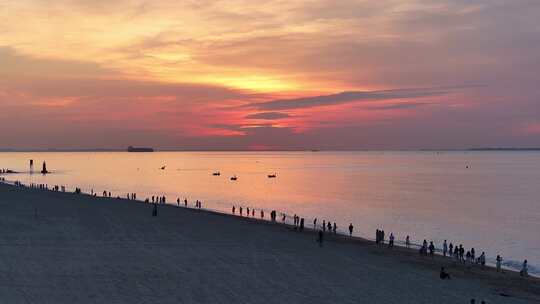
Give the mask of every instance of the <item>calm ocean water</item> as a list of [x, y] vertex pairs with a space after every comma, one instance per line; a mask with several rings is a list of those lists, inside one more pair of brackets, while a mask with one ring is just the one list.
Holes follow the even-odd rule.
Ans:
[[[443, 240], [475, 248], [477, 255], [484, 250], [492, 263], [496, 254], [502, 254], [506, 267], [519, 268], [523, 259], [528, 259], [531, 273], [540, 274], [540, 152], [254, 152], [158, 152], [154, 153], [90, 152], [59, 153], [46, 152], [42, 153], [0, 153], [0, 168], [10, 168], [24, 173], [6, 176], [10, 180], [83, 188], [85, 192], [106, 190], [124, 198], [128, 192], [137, 192], [138, 200], [154, 195], [166, 195], [169, 203], [175, 203], [177, 197], [189, 199], [191, 206], [196, 199], [203, 200], [203, 207], [229, 212], [233, 205], [269, 210], [275, 210], [308, 218], [308, 225], [314, 217], [338, 223], [338, 228], [344, 232], [349, 223], [353, 223], [356, 235], [373, 238], [375, 229], [382, 228], [388, 233], [393, 232], [399, 241], [409, 234], [414, 242], [420, 243], [423, 239], [434, 240], [437, 246], [441, 246]], [[54, 173], [46, 176], [29, 173], [29, 159], [34, 159], [37, 172], [43, 160]], [[271, 173], [278, 174], [274, 180], [266, 177]], [[222, 176], [212, 176], [213, 171], [220, 171]], [[233, 174], [239, 178], [234, 182], [229, 179]]]

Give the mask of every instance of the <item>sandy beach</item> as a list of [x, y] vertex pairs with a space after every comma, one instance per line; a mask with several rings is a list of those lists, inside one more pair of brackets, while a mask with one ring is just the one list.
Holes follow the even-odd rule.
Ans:
[[[233, 216], [172, 206], [159, 206], [157, 217], [151, 217], [152, 205], [120, 199], [96, 198], [88, 196], [17, 187], [0, 183], [0, 297], [3, 303], [329, 303], [468, 303], [471, 298], [489, 303], [538, 303], [540, 299], [540, 281], [535, 278], [522, 278], [515, 272], [496, 273], [492, 268], [468, 268], [441, 257], [420, 257], [415, 251], [402, 248], [387, 249], [365, 240], [340, 236], [326, 236], [323, 248], [318, 247], [314, 231], [297, 232], [288, 226]], [[453, 279], [444, 281], [439, 278], [439, 268], [444, 265]]]

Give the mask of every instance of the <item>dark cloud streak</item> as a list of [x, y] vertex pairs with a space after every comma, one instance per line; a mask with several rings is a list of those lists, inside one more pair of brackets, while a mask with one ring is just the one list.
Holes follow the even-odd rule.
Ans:
[[324, 106], [336, 105], [354, 102], [369, 101], [377, 101], [401, 99], [420, 98], [426, 97], [441, 96], [450, 94], [453, 90], [459, 87], [446, 87], [444, 88], [422, 88], [400, 89], [369, 91], [351, 91], [334, 94], [308, 97], [303, 98], [289, 99], [273, 100], [265, 102], [248, 104], [247, 107], [251, 107], [262, 110], [279, 110], [300, 109]]
[[278, 112], [260, 112], [262, 113], [251, 114], [244, 117], [247, 119], [255, 119], [272, 120], [276, 120], [290, 117], [290, 115], [286, 113]]

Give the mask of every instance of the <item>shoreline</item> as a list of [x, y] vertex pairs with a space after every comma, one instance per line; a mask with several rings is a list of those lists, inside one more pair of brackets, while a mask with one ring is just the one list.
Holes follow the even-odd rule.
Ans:
[[[265, 215], [264, 219], [259, 219], [258, 214], [254, 216], [242, 216], [238, 214], [238, 205], [237, 208], [237, 215], [227, 211], [228, 207], [216, 209], [212, 208], [203, 208], [204, 211], [236, 217], [257, 220], [257, 222], [265, 222], [293, 227], [293, 223], [284, 222], [280, 219], [282, 215], [286, 215], [289, 222], [292, 218], [292, 214], [284, 213], [277, 210], [278, 218], [273, 223], [269, 218], [270, 210], [264, 209]], [[512, 260], [503, 260], [502, 271], [509, 271], [519, 273], [522, 261]], [[101, 199], [106, 198], [117, 200], [146, 203], [143, 199], [127, 199], [122, 196], [103, 197], [100, 193], [95, 192], [96, 195], [95, 198]], [[375, 239], [370, 237], [366, 237], [366, 234], [360, 234], [356, 233], [351, 237], [375, 243]], [[164, 205], [190, 209], [198, 209], [190, 204], [184, 208], [182, 201], [179, 207], [173, 201], [169, 201]], [[410, 250], [417, 254], [422, 244], [411, 242]], [[306, 222], [305, 229], [315, 232], [310, 223], [314, 218], [306, 218]], [[395, 240], [394, 246], [406, 249], [404, 240]], [[486, 261], [485, 267], [495, 268], [494, 256], [490, 260]], [[337, 234], [344, 237], [350, 238], [343, 227], [338, 230]], [[442, 248], [435, 246], [435, 255], [443, 258]], [[72, 194], [75, 189], [82, 189], [75, 186], [70, 186], [74, 189], [67, 188], [63, 193]], [[540, 272], [529, 272], [529, 276], [535, 277], [540, 279]], [[95, 197], [91, 193], [80, 190], [79, 195], [85, 195], [90, 197]], [[4, 177], [3, 182], [12, 185], [20, 181], [6, 180]], [[52, 188], [41, 189], [33, 188], [37, 190], [55, 192]], [[452, 257], [448, 256], [449, 261], [461, 264]], [[28, 184], [20, 184], [24, 187], [32, 189]], [[385, 240], [385, 244], [388, 244], [388, 234]], [[472, 267], [482, 267], [477, 264], [473, 264]], [[2, 174], [0, 174], [0, 184], [2, 181]], [[56, 192], [62, 192], [59, 188]], [[50, 185], [42, 184], [47, 187]], [[233, 205], [228, 206], [232, 209]], [[160, 202], [158, 205], [163, 206]], [[455, 244], [456, 248], [459, 245]], [[85, 191], [91, 191], [87, 189]], [[477, 257], [481, 251], [479, 251]], [[37, 186], [38, 184], [33, 185]]]
[[[451, 282], [467, 282], [466, 284], [479, 284], [479, 288], [486, 291], [487, 295], [493, 297], [488, 303], [498, 302], [507, 303], [509, 299], [528, 301], [540, 301], [540, 279], [533, 277], [522, 278], [517, 272], [505, 269], [503, 273], [497, 273], [493, 267], [476, 265], [469, 267], [461, 264], [452, 259], [436, 255], [432, 257], [419, 256], [418, 250], [396, 246], [390, 250], [386, 245], [377, 245], [372, 241], [361, 238], [325, 233], [323, 250], [330, 254], [338, 255], [343, 251], [347, 259], [356, 259], [356, 254], [361, 252], [364, 256], [361, 261], [370, 263], [372, 270], [383, 273], [387, 271], [398, 280], [411, 280], [423, 283], [423, 279], [415, 276], [411, 278], [409, 273], [432, 276], [433, 284], [437, 285], [444, 282], [438, 278], [439, 267], [444, 266], [452, 277]], [[208, 210], [165, 204], [158, 206], [158, 217], [153, 219], [159, 222], [164, 218], [172, 225], [165, 225], [159, 233], [171, 234], [181, 225], [174, 216], [178, 216], [195, 223], [197, 227], [193, 232], [188, 231], [177, 237], [189, 238], [201, 228], [205, 234], [207, 229], [199, 227], [202, 221], [202, 227], [217, 225], [224, 230], [233, 230], [237, 233], [230, 235], [224, 232], [224, 236], [235, 241], [241, 231], [257, 230], [259, 234], [278, 243], [280, 239], [286, 239], [288, 246], [271, 247], [277, 257], [295, 260], [294, 264], [302, 264], [304, 256], [296, 253], [303, 250], [306, 243], [297, 248], [296, 242], [306, 242], [314, 245], [317, 232], [307, 226], [303, 232], [296, 231], [292, 225], [272, 222], [256, 218], [244, 217]], [[114, 219], [123, 218], [112, 209], [121, 205], [125, 213], [142, 215], [142, 219], [134, 216], [133, 223], [115, 224], [128, 234], [143, 221], [152, 220], [150, 213], [152, 205], [144, 202], [113, 198], [93, 197], [89, 195], [28, 188], [0, 183], [0, 191], [3, 196], [13, 197], [16, 201], [15, 206], [26, 201], [25, 197], [38, 198], [48, 204], [57, 212], [61, 213], [72, 207], [75, 215], [85, 217], [79, 214], [81, 208], [87, 210], [94, 208], [104, 209], [100, 212], [112, 212]], [[341, 262], [323, 260], [333, 266], [331, 271], [344, 276], [349, 275], [347, 267], [339, 267]], [[215, 248], [209, 252], [194, 252], [212, 259], [222, 248]], [[249, 246], [244, 247], [240, 241], [237, 255], [253, 249]], [[306, 255], [313, 255], [313, 259], [318, 259], [318, 246], [313, 245], [313, 249]], [[57, 208], [53, 205], [66, 203], [82, 205]], [[255, 246], [268, 246], [264, 240], [253, 240]], [[69, 239], [76, 243], [79, 238], [78, 233], [71, 233]], [[41, 217], [43, 207], [35, 207], [37, 217]], [[111, 248], [112, 252], [122, 251], [123, 244], [119, 243], [117, 248]], [[376, 285], [365, 283], [367, 290], [377, 289]], [[92, 217], [84, 220], [93, 226], [96, 219]], [[205, 247], [210, 240], [203, 238], [198, 239]], [[138, 231], [143, 239], [147, 237], [145, 231]], [[9, 241], [4, 240], [4, 235], [2, 242], [4, 246], [9, 246]], [[387, 263], [392, 264], [394, 269], [385, 269]], [[220, 261], [229, 268], [228, 261]], [[289, 246], [295, 248], [291, 254]], [[464, 298], [461, 303], [469, 303]], [[36, 242], [40, 242], [42, 238], [37, 238]], [[81, 221], [74, 217], [75, 222]], [[353, 294], [350, 298], [357, 299]], [[96, 242], [104, 241], [98, 238]], [[264, 253], [257, 252], [256, 256]], [[297, 282], [298, 287], [303, 284]]]

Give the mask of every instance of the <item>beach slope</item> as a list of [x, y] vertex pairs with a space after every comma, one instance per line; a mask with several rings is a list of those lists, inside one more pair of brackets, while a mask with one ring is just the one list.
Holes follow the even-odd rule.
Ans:
[[[287, 226], [213, 213], [169, 206], [158, 206], [158, 217], [151, 217], [152, 205], [119, 199], [95, 198], [88, 196], [17, 187], [0, 183], [0, 298], [2, 303], [468, 303], [471, 298], [492, 303], [538, 303], [538, 280], [522, 279], [511, 273], [502, 275], [489, 270], [485, 274], [436, 259], [420, 258], [415, 253], [401, 249], [392, 250], [377, 247], [370, 242], [339, 237], [328, 237], [323, 247], [319, 247], [312, 232], [299, 233]], [[438, 270], [443, 263], [454, 278], [440, 281]]]

